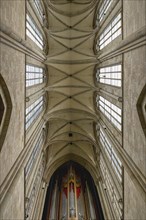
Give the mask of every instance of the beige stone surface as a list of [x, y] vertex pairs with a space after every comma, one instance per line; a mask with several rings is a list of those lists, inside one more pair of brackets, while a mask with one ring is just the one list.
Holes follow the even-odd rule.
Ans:
[[11, 187], [2, 204], [1, 203], [0, 212], [0, 219], [3, 220], [23, 220], [24, 218], [24, 171], [23, 173], [21, 169], [21, 171], [16, 177]]
[[146, 196], [144, 201], [140, 194], [137, 190], [137, 189], [133, 183], [132, 179], [129, 176], [125, 170], [124, 175], [124, 220], [145, 220], [146, 218]]
[[146, 58], [146, 47], [141, 47], [137, 49], [129, 52], [124, 55], [124, 100], [123, 107], [124, 113], [123, 115], [124, 119], [123, 130], [124, 140], [123, 144], [124, 148], [137, 166], [141, 172], [145, 175], [146, 175], [146, 140], [140, 122], [136, 106], [140, 93], [144, 86], [146, 81], [146, 77], [145, 70], [146, 66], [145, 62]]
[[11, 115], [10, 122], [8, 129], [2, 149], [0, 155], [0, 178], [1, 184], [7, 175], [17, 158], [21, 152], [24, 146], [24, 125], [25, 117], [24, 119], [25, 110], [24, 112], [25, 104], [25, 84], [24, 80], [25, 74], [25, 55], [5, 45], [1, 45], [1, 72], [9, 90], [12, 102], [12, 111]]
[[133, 0], [127, 1], [129, 0], [124, 0], [123, 3], [123, 11], [124, 15], [123, 20], [124, 27], [123, 32], [124, 38], [128, 37], [130, 35], [135, 32], [139, 30], [146, 25], [146, 1], [144, 0]]
[[25, 39], [25, 1], [21, 0], [1, 0], [0, 3], [0, 23], [4, 24], [7, 27], [13, 32], [17, 34], [20, 38]]
[[[61, 5], [55, 5], [56, 9], [52, 14], [47, 8], [47, 0], [45, 7], [47, 11], [49, 30], [42, 28], [42, 24], [38, 19], [32, 2], [21, 0], [1, 0], [1, 14], [0, 20], [8, 29], [10, 35], [10, 30], [16, 34], [20, 38], [25, 39], [25, 3], [28, 12], [31, 14], [42, 32], [49, 46], [49, 54], [46, 55], [30, 38], [26, 36], [27, 49], [37, 54], [37, 59], [32, 58], [30, 52], [29, 56], [5, 44], [1, 44], [1, 73], [8, 87], [11, 96], [12, 104], [12, 112], [8, 129], [4, 143], [0, 155], [0, 181], [2, 183], [12, 170], [22, 150], [28, 147], [32, 150], [35, 144], [32, 142], [39, 129], [43, 129], [45, 123], [48, 131], [45, 145], [41, 147], [47, 161], [43, 178], [48, 185], [52, 174], [61, 165], [69, 160], [73, 160], [81, 164], [90, 172], [97, 185], [102, 178], [99, 174], [99, 147], [94, 124], [100, 122], [108, 130], [107, 132], [116, 146], [125, 148], [124, 149], [131, 159], [131, 163], [137, 167], [141, 174], [146, 175], [146, 142], [137, 111], [136, 105], [140, 94], [146, 81], [145, 68], [146, 70], [146, 47], [142, 46], [128, 52], [123, 47], [116, 55], [112, 53], [111, 57], [105, 56], [122, 43], [124, 39], [144, 27], [146, 21], [145, 16], [146, 0], [127, 0], [119, 1], [114, 9], [108, 11], [107, 16], [99, 28], [94, 33], [93, 26], [93, 21], [95, 9], [95, 4], [91, 11], [85, 9], [89, 3], [76, 5], [67, 1], [67, 4]], [[4, 198], [2, 205], [0, 220], [23, 220], [25, 210], [24, 205], [26, 196], [30, 195], [30, 191], [34, 186], [34, 179], [39, 168], [37, 162], [31, 172], [28, 186], [23, 187], [25, 182], [24, 175], [24, 169], [29, 160], [30, 151], [24, 161], [12, 184], [8, 185], [9, 188]], [[124, 168], [124, 183], [118, 183], [119, 194], [124, 196], [124, 220], [146, 220], [145, 203], [137, 187], [134, 174], [132, 179], [127, 173], [126, 169], [132, 169], [126, 157], [126, 165]], [[122, 7], [123, 1], [123, 34], [118, 37], [95, 55], [93, 49], [95, 36], [98, 38], [100, 34]], [[116, 129], [104, 115], [97, 111], [95, 97], [94, 96], [96, 92], [123, 109], [123, 133]], [[100, 67], [121, 63], [123, 72], [123, 88], [118, 88], [102, 84], [95, 82], [94, 70], [95, 66]], [[25, 89], [25, 63], [46, 67], [47, 83], [35, 86]], [[25, 133], [25, 108], [46, 92], [46, 107]], [[107, 200], [105, 194], [102, 181], [100, 182], [101, 190], [100, 199], [103, 207], [110, 207], [108, 211], [104, 209], [105, 216], [111, 216], [112, 206]], [[123, 102], [119, 102], [117, 99], [123, 95]], [[117, 183], [116, 175], [112, 172], [115, 179], [113, 182]], [[38, 201], [38, 210], [43, 208]], [[26, 104], [25, 101], [26, 97], [30, 99]], [[113, 1], [112, 8], [116, 1]], [[129, 44], [126, 46], [128, 51]], [[38, 156], [37, 161], [41, 160]]]

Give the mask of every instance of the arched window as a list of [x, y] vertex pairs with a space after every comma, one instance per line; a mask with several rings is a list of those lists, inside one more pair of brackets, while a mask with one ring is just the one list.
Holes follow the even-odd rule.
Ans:
[[27, 108], [26, 109], [26, 122], [25, 126], [26, 124], [26, 129], [30, 126], [39, 115], [42, 111], [43, 110], [44, 98], [42, 95], [39, 99], [34, 102]]
[[110, 85], [114, 86], [121, 87], [121, 76], [122, 78], [121, 70], [121, 66], [119, 63], [118, 65], [114, 65], [100, 68], [98, 68], [96, 72], [96, 76], [97, 82]]
[[122, 164], [115, 151], [111, 143], [111, 140], [109, 139], [101, 125], [100, 124], [99, 134], [99, 138], [101, 145], [104, 150], [104, 153], [105, 151], [107, 157], [111, 164], [117, 176], [121, 183], [122, 181]]
[[30, 36], [30, 39], [34, 41], [37, 45], [39, 47], [42, 49], [43, 49], [44, 44], [43, 40], [43, 36], [40, 30], [32, 17], [28, 14], [26, 16], [26, 33], [29, 38]]
[[122, 28], [121, 30], [122, 23], [121, 18], [121, 14], [120, 12], [117, 16], [112, 19], [112, 20], [103, 31], [100, 35], [99, 38], [99, 45], [97, 45], [97, 49], [99, 46], [100, 51], [102, 49], [110, 43], [121, 34]]
[[121, 109], [103, 97], [101, 96], [97, 96], [97, 106], [98, 106], [100, 111], [111, 121], [111, 123], [115, 125], [115, 127], [117, 127], [121, 132]]
[[44, 141], [43, 136], [43, 132], [42, 130], [38, 137], [32, 152], [30, 157], [29, 158], [28, 162], [25, 168], [25, 178], [27, 179], [33, 168], [38, 156], [41, 149], [42, 145]]
[[107, 166], [105, 162], [105, 160], [104, 160], [102, 155], [100, 155], [100, 167], [102, 175], [102, 176], [104, 183], [104, 188], [106, 191], [107, 196], [109, 200], [113, 207], [115, 214], [114, 212], [115, 218], [116, 219], [122, 219], [122, 208], [123, 210], [122, 203], [122, 199], [117, 189], [117, 188], [114, 183], [113, 179], [112, 179]]
[[42, 0], [41, 1], [39, 0], [34, 0], [34, 5], [41, 19], [42, 22], [43, 20], [43, 13], [44, 15], [42, 4]]
[[45, 76], [44, 69], [41, 67], [36, 66], [27, 64], [26, 67], [26, 87], [32, 86], [38, 84], [40, 84], [44, 82]]
[[99, 21], [101, 22], [106, 15], [106, 13], [110, 6], [113, 0], [104, 0], [99, 9]]

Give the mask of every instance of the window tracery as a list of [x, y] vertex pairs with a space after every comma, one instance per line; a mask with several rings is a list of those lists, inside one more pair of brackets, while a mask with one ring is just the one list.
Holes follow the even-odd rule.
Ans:
[[105, 16], [107, 11], [108, 11], [109, 8], [113, 0], [104, 0], [100, 7], [99, 12], [99, 21], [101, 22]]
[[112, 21], [111, 21], [100, 35], [99, 38], [99, 43], [100, 44], [96, 46], [97, 49], [98, 47], [99, 46], [100, 51], [101, 50], [110, 43], [121, 34], [122, 30], [121, 28], [122, 24], [121, 17], [121, 13], [120, 13], [115, 17], [114, 17]]
[[41, 132], [39, 136], [32, 152], [27, 164], [25, 168], [25, 175], [26, 179], [27, 179], [31, 171], [32, 170], [37, 158], [42, 146], [43, 140], [44, 140], [43, 137], [43, 132]]
[[43, 14], [44, 14], [42, 5], [40, 0], [34, 0], [34, 4], [37, 11], [41, 19], [42, 22], [44, 18]]
[[36, 43], [39, 48], [43, 50], [44, 43], [43, 40], [43, 36], [41, 32], [33, 19], [28, 13], [26, 16], [26, 33], [28, 37]]
[[102, 173], [105, 186], [105, 189], [110, 201], [110, 203], [112, 206], [115, 212], [116, 219], [121, 220], [122, 218], [122, 208], [123, 210], [122, 203], [119, 201], [121, 201], [121, 197], [115, 186], [113, 181], [111, 177], [109, 172], [102, 155], [100, 155], [100, 168]]
[[102, 127], [100, 125], [99, 135], [99, 139], [102, 146], [112, 166], [117, 176], [120, 181], [121, 183], [122, 181], [122, 164], [115, 151], [109, 139], [105, 133]]
[[114, 86], [121, 87], [121, 76], [122, 78], [121, 69], [121, 65], [111, 65], [113, 66], [104, 67], [97, 69], [96, 76], [97, 82]]
[[41, 67], [30, 65], [27, 64], [26, 67], [26, 87], [32, 86], [34, 85], [43, 83], [44, 81], [45, 76], [44, 69]]
[[96, 98], [97, 103], [97, 107], [98, 106], [100, 111], [110, 120], [113, 125], [121, 131], [122, 126], [121, 125], [121, 109], [115, 105], [104, 98], [105, 97], [99, 96], [97, 94], [97, 100]]
[[44, 98], [42, 95], [40, 98], [33, 103], [27, 108], [26, 109], [26, 121], [25, 125], [27, 130], [28, 128], [38, 116], [41, 112], [43, 110], [43, 106], [44, 102], [43, 103]]

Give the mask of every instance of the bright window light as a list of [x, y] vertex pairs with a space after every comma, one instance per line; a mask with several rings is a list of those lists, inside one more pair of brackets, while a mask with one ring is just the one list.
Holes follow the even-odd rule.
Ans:
[[104, 47], [110, 43], [121, 34], [121, 13], [119, 13], [111, 22], [104, 30], [101, 34], [99, 38], [99, 46], [100, 50], [104, 48]]
[[36, 143], [31, 155], [27, 164], [25, 168], [25, 171], [26, 179], [28, 179], [26, 178], [30, 175], [29, 174], [31, 171], [39, 153], [43, 142], [43, 134], [42, 131]]
[[34, 0], [34, 4], [37, 11], [42, 21], [43, 21], [43, 10], [41, 2], [43, 0], [39, 1], [41, 0]]
[[104, 156], [100, 155], [100, 167], [103, 177], [106, 188], [106, 191], [110, 201], [111, 201], [111, 205], [112, 205], [114, 210], [117, 217], [116, 219], [119, 220], [121, 220], [122, 214], [122, 206], [119, 202], [119, 199], [121, 199], [118, 194], [115, 187], [110, 174], [107, 167], [103, 157]]
[[113, 0], [104, 0], [100, 7], [99, 12], [99, 19], [100, 23], [102, 20], [106, 15], [106, 13], [110, 6]]
[[26, 33], [29, 38], [30, 36], [30, 39], [34, 41], [37, 45], [39, 47], [42, 49], [43, 49], [43, 36], [41, 32], [30, 15], [27, 14], [26, 19]]
[[30, 126], [35, 119], [36, 119], [43, 109], [43, 96], [41, 96], [38, 100], [33, 103], [27, 108], [26, 109], [26, 129]]
[[[116, 128], [118, 128], [121, 132], [121, 109], [107, 100], [101, 96], [99, 96], [99, 99], [97, 101], [97, 106], [99, 106], [99, 110], [114, 124]], [[97, 97], [98, 99], [98, 96]]]
[[112, 66], [105, 67], [98, 69], [97, 70], [96, 77], [98, 82], [105, 84], [106, 84], [114, 86], [121, 87], [121, 65], [114, 65]]
[[32, 86], [38, 84], [40, 84], [44, 82], [44, 69], [40, 67], [30, 65], [26, 65], [26, 87]]
[[122, 164], [120, 160], [114, 150], [111, 144], [109, 139], [105, 133], [101, 126], [100, 125], [100, 130], [99, 137], [100, 141], [107, 156], [112, 165], [113, 169], [114, 167], [115, 172], [117, 175], [120, 181], [122, 182]]

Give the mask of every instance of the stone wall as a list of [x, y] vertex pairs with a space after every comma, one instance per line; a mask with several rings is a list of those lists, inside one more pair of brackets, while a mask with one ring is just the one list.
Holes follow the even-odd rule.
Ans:
[[[46, 84], [36, 85], [28, 89], [25, 88], [25, 79], [26, 63], [35, 64], [44, 68], [46, 66], [42, 63], [44, 59], [44, 52], [30, 39], [26, 35], [26, 8], [27, 6], [26, 1], [9, 0], [11, 1], [3, 0], [0, 3], [0, 17], [1, 39], [0, 52], [1, 70], [1, 74], [10, 94], [10, 96], [12, 103], [12, 110], [10, 120], [5, 138], [0, 153], [0, 172], [1, 194], [1, 201], [0, 220], [8, 220], [12, 219], [19, 220], [25, 219], [25, 204], [27, 195], [26, 194], [25, 166], [28, 162], [38, 136], [38, 128], [41, 132], [44, 123], [42, 119], [43, 113], [37, 118], [29, 130], [29, 132], [25, 132], [25, 108], [40, 97], [44, 93], [43, 88]], [[39, 27], [41, 28], [41, 24], [30, 6], [28, 2], [28, 8], [32, 13]], [[35, 167], [35, 173], [40, 166]], [[27, 98], [31, 101], [26, 103], [26, 99]], [[33, 178], [31, 177], [31, 181], [33, 182]], [[40, 155], [42, 155], [42, 149]]]
[[[123, 147], [134, 163], [143, 177], [146, 176], [146, 141], [143, 129], [142, 128], [138, 114], [137, 107], [137, 102], [141, 92], [144, 87], [146, 80], [146, 73], [145, 75], [146, 65], [145, 61], [146, 59], [146, 49], [145, 45], [140, 47], [132, 50], [124, 54], [124, 85], [123, 90], [124, 98], [123, 109], [124, 113], [123, 130]], [[124, 215], [124, 219], [129, 220], [138, 220], [136, 219], [143, 220], [146, 218], [146, 214], [144, 196], [140, 192], [135, 186], [132, 181], [132, 176], [129, 176], [125, 170], [124, 175], [124, 208], [125, 206]], [[132, 34], [136, 34], [141, 31], [146, 24], [146, 2], [142, 0], [142, 1], [133, 1], [123, 1], [123, 15], [124, 13], [123, 21], [123, 25], [124, 39]]]

